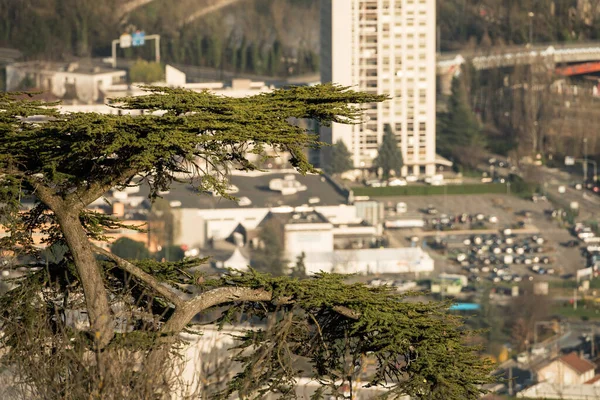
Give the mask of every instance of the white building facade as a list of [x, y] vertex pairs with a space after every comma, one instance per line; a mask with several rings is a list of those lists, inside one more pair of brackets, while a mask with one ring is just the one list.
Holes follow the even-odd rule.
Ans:
[[6, 66], [6, 91], [13, 91], [22, 90], [21, 85], [26, 81], [36, 89], [49, 92], [61, 99], [86, 105], [100, 102], [104, 102], [104, 95], [107, 89], [125, 81], [126, 71], [83, 64], [78, 62], [66, 63], [61, 63], [37, 61], [10, 64]]
[[374, 94], [387, 94], [391, 99], [382, 103], [369, 105], [365, 112], [365, 122], [358, 125], [335, 125], [321, 130], [322, 141], [334, 143], [341, 139], [350, 150], [355, 168], [370, 168], [382, 139], [385, 125], [389, 124], [395, 133], [404, 158], [403, 175], [424, 173], [430, 175], [435, 174], [436, 68], [436, 0], [321, 0], [321, 79], [323, 83], [331, 82]]

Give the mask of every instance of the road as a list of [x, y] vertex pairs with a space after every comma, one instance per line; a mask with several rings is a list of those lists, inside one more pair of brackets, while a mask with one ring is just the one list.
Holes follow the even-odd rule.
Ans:
[[[544, 193], [551, 197], [552, 201], [558, 203], [559, 206], [566, 209], [570, 208], [571, 203], [575, 202], [579, 203], [580, 214], [579, 218], [584, 220], [590, 218], [595, 219], [600, 217], [600, 196], [594, 194], [586, 190], [577, 190], [571, 186], [575, 182], [582, 182], [582, 177], [570, 174], [557, 168], [549, 168], [545, 166], [537, 166], [531, 165], [526, 167], [535, 169], [535, 180], [540, 183]], [[493, 169], [501, 176], [507, 176], [512, 172], [505, 168], [497, 168]], [[489, 170], [489, 165], [481, 163], [480, 168], [483, 170]], [[558, 192], [559, 186], [564, 186], [566, 190], [563, 194]], [[522, 172], [516, 171], [518, 175], [523, 176]], [[504, 160], [504, 158], [495, 156], [495, 158]]]
[[[572, 202], [578, 202], [580, 211], [579, 219], [597, 219], [600, 215], [600, 196], [585, 190], [577, 190], [569, 185], [573, 182], [577, 180], [571, 175], [561, 170], [548, 168], [541, 165], [538, 169], [542, 176], [543, 185], [548, 193], [554, 201], [559, 202], [565, 208], [569, 207]], [[558, 191], [558, 186], [565, 186], [566, 192], [561, 195]]]

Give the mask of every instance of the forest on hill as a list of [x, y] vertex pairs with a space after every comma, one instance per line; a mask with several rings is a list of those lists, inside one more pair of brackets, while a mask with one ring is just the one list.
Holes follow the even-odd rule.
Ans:
[[[67, 59], [71, 57], [105, 57], [110, 55], [111, 41], [125, 31], [136, 29], [161, 35], [161, 55], [164, 62], [187, 64], [262, 75], [281, 76], [294, 75], [318, 70], [319, 38], [319, 0], [153, 0], [0, 0], [0, 46], [16, 48], [22, 51], [27, 59]], [[599, 0], [578, 1], [568, 0], [437, 0], [437, 13], [442, 51], [458, 50], [466, 46], [492, 46], [528, 43], [530, 33], [535, 43], [595, 39], [600, 36], [600, 20], [597, 16]], [[142, 49], [129, 49], [122, 54], [129, 58], [152, 58], [152, 46], [146, 46]]]
[[[318, 0], [241, 0], [237, 1], [209, 0], [158, 0], [137, 2], [144, 4], [123, 16], [123, 6], [132, 1], [116, 0], [0, 0], [0, 47], [17, 48], [29, 59], [63, 60], [73, 57], [108, 57], [111, 53], [111, 41], [124, 32], [140, 29], [148, 34], [161, 34], [161, 57], [164, 62], [188, 64], [265, 75], [286, 75], [310, 72], [318, 70]], [[124, 56], [151, 58], [153, 46], [145, 46], [141, 49], [126, 49]], [[202, 10], [217, 9], [202, 16]], [[219, 3], [231, 4], [219, 9]]]

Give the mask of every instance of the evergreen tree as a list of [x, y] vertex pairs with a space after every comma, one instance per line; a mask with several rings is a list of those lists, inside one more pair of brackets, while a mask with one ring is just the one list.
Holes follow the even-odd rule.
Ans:
[[195, 61], [195, 65], [201, 66], [203, 61], [203, 52], [202, 37], [199, 35], [197, 35], [194, 40], [193, 54], [194, 54]]
[[269, 273], [275, 276], [281, 276], [285, 275], [287, 262], [284, 257], [283, 228], [282, 224], [274, 217], [266, 221], [260, 231], [259, 238], [260, 244], [258, 248], [254, 250], [251, 260], [251, 264], [258, 272]]
[[396, 175], [400, 175], [403, 164], [403, 159], [402, 154], [397, 142], [396, 137], [389, 124], [386, 124], [384, 128], [384, 133], [381, 144], [378, 151], [378, 154], [374, 161], [374, 167], [382, 169], [382, 176], [385, 181], [390, 177], [391, 171], [394, 171]]
[[448, 111], [445, 115], [441, 115], [438, 120], [438, 133], [437, 146], [439, 153], [447, 157], [451, 157], [466, 166], [474, 166], [476, 153], [484, 144], [480, 125], [476, 117], [471, 108], [465, 84], [462, 79], [455, 77], [452, 82], [452, 92], [448, 106]]
[[247, 64], [247, 72], [256, 72], [258, 63], [258, 53], [256, 45], [253, 41], [247, 47], [247, 58], [246, 56]]
[[304, 279], [308, 278], [308, 276], [306, 272], [306, 266], [305, 264], [306, 254], [303, 252], [297, 257], [295, 265], [292, 268], [291, 277], [293, 278]]
[[476, 117], [471, 108], [465, 85], [461, 78], [455, 77], [452, 82], [452, 89], [451, 96], [449, 100], [448, 114], [443, 134], [455, 147], [464, 147], [472, 145], [480, 144], [482, 140], [480, 125]]
[[237, 58], [239, 53], [237, 47], [236, 47], [232, 44], [228, 49], [228, 54], [230, 58], [228, 60], [228, 68], [233, 71], [237, 71], [238, 62]]
[[174, 245], [168, 245], [161, 248], [161, 250], [154, 254], [155, 259], [168, 262], [173, 261], [182, 261], [185, 257], [185, 252], [180, 246]]
[[[0, 239], [0, 248], [11, 254], [32, 256], [11, 291], [0, 297], [3, 336], [0, 341], [0, 362], [33, 398], [98, 398], [157, 399], [170, 398], [181, 387], [172, 379], [186, 330], [197, 314], [217, 313], [219, 325], [234, 323], [239, 315], [244, 321], [260, 321], [259, 328], [245, 331], [232, 357], [238, 361], [240, 374], [226, 378], [213, 398], [263, 397], [272, 391], [285, 398], [295, 386], [299, 360], [305, 360], [322, 395], [334, 396], [340, 384], [354, 385], [366, 357], [376, 361], [371, 375], [360, 377], [364, 385], [380, 386], [391, 396], [406, 395], [430, 399], [479, 399], [492, 367], [466, 341], [470, 334], [459, 319], [447, 313], [450, 303], [414, 302], [390, 288], [372, 288], [362, 284], [347, 284], [344, 276], [323, 273], [302, 281], [250, 271], [203, 277], [194, 272], [201, 260], [177, 262], [128, 261], [98, 246], [107, 230], [133, 229], [112, 216], [87, 209], [112, 188], [145, 185], [150, 202], [182, 177], [181, 172], [193, 169], [189, 182], [200, 193], [210, 191], [229, 198], [225, 171], [235, 168], [250, 171], [258, 168], [246, 154], [250, 143], [261, 161], [272, 146], [291, 155], [291, 164], [301, 173], [316, 172], [307, 161], [305, 149], [317, 145], [317, 138], [289, 121], [313, 117], [320, 124], [357, 122], [362, 105], [385, 100], [383, 96], [360, 93], [330, 84], [277, 90], [247, 98], [233, 98], [162, 87], [148, 88], [148, 95], [113, 100], [122, 109], [151, 111], [140, 115], [81, 113], [62, 114], [46, 104], [17, 99], [12, 94], [0, 93], [0, 219], [7, 234]], [[33, 234], [44, 233], [48, 245], [65, 244], [68, 250], [61, 262], [41, 262]], [[87, 315], [89, 324], [75, 329], [65, 314]], [[23, 209], [21, 198], [35, 198], [32, 209]], [[44, 116], [44, 122], [30, 123], [29, 116]], [[205, 171], [205, 162], [220, 168]]]
[[240, 73], [246, 72], [247, 68], [248, 51], [247, 44], [245, 38], [242, 39], [242, 43], [240, 46], [238, 50], [239, 55], [238, 53], [237, 61], [238, 59], [238, 64], [236, 67], [238, 72], [242, 72]]
[[332, 146], [324, 150], [330, 153], [329, 163], [324, 166], [324, 171], [329, 174], [340, 174], [349, 170], [353, 168], [353, 164], [351, 158], [351, 154], [342, 140], [339, 140]]
[[144, 243], [136, 241], [126, 237], [123, 237], [116, 240], [111, 246], [111, 252], [120, 257], [129, 260], [140, 260], [149, 258], [149, 252]]
[[160, 63], [153, 62], [149, 62], [144, 60], [139, 60], [129, 68], [129, 78], [130, 82], [137, 83], [152, 83], [159, 82], [163, 80], [165, 75], [163, 67]]
[[275, 58], [274, 54], [274, 50], [272, 48], [268, 51], [267, 58], [267, 71], [269, 76], [274, 76], [275, 74], [274, 58]]

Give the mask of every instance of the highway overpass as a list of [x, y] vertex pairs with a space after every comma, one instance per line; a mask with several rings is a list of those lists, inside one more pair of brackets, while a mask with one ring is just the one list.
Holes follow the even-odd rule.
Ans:
[[579, 70], [583, 72], [593, 70], [593, 65], [600, 60], [600, 41], [592, 42], [562, 43], [517, 46], [495, 47], [487, 49], [480, 48], [458, 52], [439, 54], [437, 58], [437, 73], [440, 77], [441, 93], [449, 93], [452, 77], [458, 73], [462, 64], [469, 60], [476, 69], [483, 70], [498, 68], [513, 67], [519, 65], [525, 65], [540, 64], [552, 69], [561, 64], [588, 63], [588, 68], [576, 69], [560, 69], [556, 71], [565, 75], [575, 75]]

